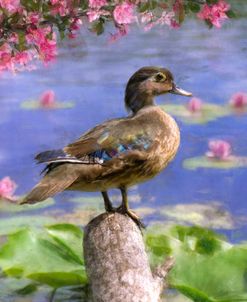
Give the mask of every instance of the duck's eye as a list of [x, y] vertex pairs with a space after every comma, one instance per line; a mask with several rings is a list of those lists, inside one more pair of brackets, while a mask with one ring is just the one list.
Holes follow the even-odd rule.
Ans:
[[155, 81], [158, 82], [164, 82], [166, 79], [166, 75], [160, 72], [156, 74], [155, 77]]

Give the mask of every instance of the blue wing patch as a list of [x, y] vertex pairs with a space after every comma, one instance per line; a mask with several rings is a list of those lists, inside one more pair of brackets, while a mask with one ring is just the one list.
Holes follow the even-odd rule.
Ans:
[[136, 150], [147, 150], [150, 146], [152, 142], [149, 138], [141, 136], [139, 136], [132, 142], [128, 144], [119, 144], [114, 148], [106, 150], [98, 150], [87, 155], [91, 158], [93, 158], [96, 163], [100, 163], [101, 164], [129, 151]]

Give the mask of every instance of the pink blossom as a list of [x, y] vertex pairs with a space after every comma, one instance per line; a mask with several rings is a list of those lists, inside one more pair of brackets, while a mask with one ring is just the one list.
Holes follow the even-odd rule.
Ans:
[[54, 32], [52, 34], [51, 29], [48, 25], [48, 27], [34, 29], [30, 28], [27, 35], [26, 34], [26, 39], [27, 43], [28, 43], [35, 46], [38, 50], [40, 57], [40, 59], [44, 61], [44, 62], [48, 62], [55, 58], [56, 54], [57, 54], [56, 43], [56, 36]]
[[163, 11], [161, 17], [155, 22], [158, 24], [163, 25], [165, 24], [171, 27], [175, 27], [179, 26], [175, 20], [175, 14], [176, 13], [172, 12]]
[[241, 92], [237, 92], [239, 93], [235, 93], [231, 98], [229, 102], [231, 106], [237, 109], [243, 109], [247, 107], [247, 93]]
[[110, 14], [108, 11], [104, 10], [89, 10], [87, 13], [88, 19], [90, 23], [100, 18], [100, 16], [106, 16]]
[[39, 13], [33, 12], [32, 12], [28, 14], [26, 18], [27, 23], [30, 23], [34, 25], [37, 25], [41, 18]]
[[68, 14], [69, 12], [69, 8], [67, 4], [68, 4], [66, 0], [62, 0], [58, 1], [56, 0], [52, 0], [51, 3], [53, 6], [51, 11], [53, 15], [55, 15], [59, 14], [60, 16], [64, 16]]
[[14, 13], [19, 9], [20, 5], [20, 0], [0, 0], [0, 7], [1, 7], [7, 10], [8, 12], [13, 13]]
[[70, 25], [70, 30], [79, 30], [81, 25], [82, 25], [82, 20], [77, 18], [74, 18]]
[[8, 42], [13, 43], [18, 43], [19, 42], [19, 38], [17, 34], [18, 33], [13, 33], [15, 32], [11, 33], [8, 39]]
[[39, 102], [40, 106], [44, 108], [50, 108], [54, 107], [55, 103], [56, 105], [55, 94], [53, 90], [46, 90], [48, 91], [44, 91], [40, 97]]
[[134, 8], [133, 4], [132, 4], [125, 2], [121, 4], [116, 6], [113, 12], [113, 16], [115, 21], [119, 24], [129, 24], [133, 22], [135, 17], [134, 16]]
[[201, 99], [194, 97], [192, 98], [191, 98], [187, 104], [187, 106], [186, 106], [188, 110], [192, 113], [198, 113], [202, 111], [202, 109], [203, 103]]
[[109, 39], [110, 44], [111, 43], [116, 41], [122, 37], [128, 34], [128, 29], [129, 31], [128, 25], [121, 25], [118, 29], [116, 33], [112, 34], [111, 35]]
[[23, 52], [18, 52], [15, 56], [15, 62], [21, 65], [26, 65], [32, 58], [29, 52], [27, 51], [21, 51]]
[[11, 47], [6, 43], [4, 43], [0, 48], [0, 72], [6, 69], [12, 71], [14, 71], [14, 62], [11, 51]]
[[87, 13], [88, 19], [90, 23], [98, 19], [99, 19], [100, 15], [101, 15], [100, 11], [96, 10], [89, 10]]
[[230, 8], [230, 4], [229, 4], [223, 0], [219, 0], [218, 3], [211, 5], [205, 4], [202, 8], [202, 10], [197, 14], [198, 18], [209, 21], [212, 24], [216, 27], [219, 28], [221, 27], [221, 24], [223, 20], [228, 18], [228, 15], [227, 17], [226, 13]]
[[153, 13], [151, 12], [143, 12], [141, 15], [141, 22], [144, 23], [148, 23], [153, 21], [154, 17]]
[[24, 66], [25, 65], [32, 59], [31, 52], [29, 51], [24, 51], [20, 52], [12, 53], [12, 49], [9, 44], [5, 43], [0, 48], [0, 72], [4, 70], [8, 70], [14, 72], [17, 70], [21, 70], [20, 65]]
[[151, 12], [147, 12], [142, 14], [141, 17], [141, 22], [146, 23], [147, 23], [144, 28], [145, 31], [149, 30], [153, 27], [159, 25], [163, 25], [165, 24], [169, 26], [169, 27], [176, 28], [180, 27], [180, 26], [175, 19], [175, 13], [173, 12], [168, 12], [164, 10], [162, 12], [160, 17], [155, 19], [155, 15]]
[[214, 159], [224, 160], [229, 159], [230, 155], [231, 155], [232, 151], [231, 145], [226, 141], [222, 140], [210, 140], [208, 146], [210, 151], [206, 152], [206, 156], [210, 158], [216, 158]]
[[0, 180], [0, 198], [6, 198], [12, 200], [13, 200], [14, 196], [13, 195], [17, 187], [17, 184], [9, 177], [4, 177], [4, 178]]
[[103, 6], [107, 5], [107, 1], [105, 0], [89, 0], [89, 6], [90, 8], [99, 9]]

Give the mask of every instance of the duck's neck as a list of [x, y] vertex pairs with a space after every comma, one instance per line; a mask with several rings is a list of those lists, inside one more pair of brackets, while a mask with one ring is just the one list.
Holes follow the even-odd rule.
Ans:
[[153, 106], [154, 104], [154, 99], [153, 95], [148, 94], [143, 92], [139, 92], [138, 90], [134, 91], [126, 91], [125, 98], [125, 103], [127, 110], [131, 110], [133, 114], [135, 114], [141, 109], [147, 106]]

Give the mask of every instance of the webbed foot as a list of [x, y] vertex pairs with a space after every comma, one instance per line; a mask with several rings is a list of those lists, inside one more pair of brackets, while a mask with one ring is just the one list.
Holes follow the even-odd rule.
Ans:
[[115, 211], [122, 214], [128, 215], [137, 225], [140, 229], [145, 229], [145, 225], [142, 222], [137, 214], [133, 211], [129, 209], [127, 209], [122, 205], [119, 207], [118, 207]]

